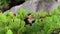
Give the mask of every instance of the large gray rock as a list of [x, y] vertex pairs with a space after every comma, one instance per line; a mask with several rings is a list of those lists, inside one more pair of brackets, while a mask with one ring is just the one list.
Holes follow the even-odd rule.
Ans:
[[31, 0], [27, 1], [24, 3], [20, 5], [12, 7], [10, 10], [7, 11], [12, 11], [14, 13], [18, 13], [20, 9], [21, 6], [23, 8], [26, 9], [27, 12], [30, 10], [34, 12], [43, 11], [47, 11], [48, 12], [55, 9], [56, 8], [57, 8], [60, 2], [60, 0], [56, 1], [57, 0]]

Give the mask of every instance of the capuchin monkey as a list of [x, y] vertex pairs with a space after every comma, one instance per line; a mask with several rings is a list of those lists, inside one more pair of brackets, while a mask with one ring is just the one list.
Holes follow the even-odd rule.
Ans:
[[34, 17], [32, 14], [28, 14], [27, 18], [24, 19], [26, 25], [28, 25], [33, 26], [31, 25], [35, 22]]

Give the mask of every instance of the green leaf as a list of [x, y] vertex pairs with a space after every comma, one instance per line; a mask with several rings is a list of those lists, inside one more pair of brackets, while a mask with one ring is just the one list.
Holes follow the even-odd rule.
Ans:
[[10, 29], [5, 33], [8, 34], [13, 34], [13, 33]]

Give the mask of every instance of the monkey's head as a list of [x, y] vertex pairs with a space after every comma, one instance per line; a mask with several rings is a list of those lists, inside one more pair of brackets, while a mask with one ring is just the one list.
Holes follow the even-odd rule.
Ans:
[[34, 20], [34, 16], [32, 14], [28, 14], [27, 18], [24, 19], [25, 23], [30, 25], [31, 26], [35, 21]]

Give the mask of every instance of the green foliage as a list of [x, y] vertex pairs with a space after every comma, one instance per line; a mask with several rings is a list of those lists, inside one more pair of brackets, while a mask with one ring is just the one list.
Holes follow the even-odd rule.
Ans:
[[[9, 3], [13, 2], [11, 0], [0, 0], [0, 9], [7, 8], [9, 7]], [[17, 2], [17, 1], [22, 1], [22, 0], [15, 0]], [[26, 2], [27, 0], [25, 0]], [[24, 1], [24, 0], [23, 0]], [[14, 3], [14, 2], [13, 3]]]
[[58, 29], [60, 28], [60, 16], [58, 15], [59, 11], [60, 10], [56, 9], [52, 12], [51, 11], [49, 15], [51, 16], [47, 16], [48, 13], [46, 12], [38, 12], [40, 13], [36, 12], [32, 13], [31, 12], [29, 13], [33, 14], [35, 21], [32, 25], [33, 26], [25, 25], [24, 19], [28, 16], [27, 15], [26, 10], [22, 8], [21, 8], [19, 12], [20, 13], [15, 14], [17, 15], [15, 17], [12, 12], [8, 12], [4, 14], [2, 13], [0, 13], [0, 34], [49, 34], [53, 32], [53, 30]]
[[23, 19], [27, 16], [26, 10], [25, 9], [21, 7], [21, 8], [18, 14], [17, 15], [18, 18]]
[[60, 4], [57, 9], [60, 11]]
[[40, 16], [43, 17], [47, 15], [47, 12], [39, 12]]
[[0, 10], [2, 8], [6, 8], [7, 7], [9, 2], [11, 1], [9, 0], [0, 0]]
[[13, 33], [10, 29], [5, 33], [8, 34], [13, 34]]

